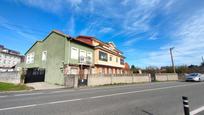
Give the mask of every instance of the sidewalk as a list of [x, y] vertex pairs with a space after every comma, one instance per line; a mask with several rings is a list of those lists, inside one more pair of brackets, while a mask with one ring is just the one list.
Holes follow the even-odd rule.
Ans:
[[37, 82], [35, 83], [28, 83], [26, 84], [27, 86], [32, 87], [36, 90], [40, 90], [53, 89], [57, 89], [64, 88], [64, 86], [55, 85], [44, 82]]

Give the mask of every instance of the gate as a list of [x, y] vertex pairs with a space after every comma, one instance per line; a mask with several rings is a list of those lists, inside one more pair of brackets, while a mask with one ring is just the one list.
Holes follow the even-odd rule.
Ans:
[[26, 72], [25, 80], [24, 83], [41, 82], [44, 82], [45, 78], [45, 69], [33, 68], [28, 68]]
[[75, 78], [77, 76], [73, 75], [66, 75], [64, 78], [64, 84], [66, 88], [71, 88], [75, 87], [75, 81], [76, 83]]
[[151, 73], [150, 76], [151, 74], [151, 81], [154, 82], [156, 81], [156, 77], [155, 73]]

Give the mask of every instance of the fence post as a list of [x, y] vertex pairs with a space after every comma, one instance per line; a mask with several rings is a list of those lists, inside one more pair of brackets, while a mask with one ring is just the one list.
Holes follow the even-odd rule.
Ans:
[[134, 83], [134, 75], [132, 75], [132, 83]]
[[74, 83], [74, 88], [78, 88], [78, 81], [79, 77], [78, 79], [79, 76], [78, 75], [74, 75], [74, 79], [73, 77]]
[[184, 111], [184, 115], [190, 115], [190, 113], [189, 110], [190, 112], [189, 107], [189, 102], [188, 104], [189, 100], [188, 102], [188, 97], [182, 96], [183, 102]]
[[113, 74], [111, 74], [111, 84], [113, 84]]

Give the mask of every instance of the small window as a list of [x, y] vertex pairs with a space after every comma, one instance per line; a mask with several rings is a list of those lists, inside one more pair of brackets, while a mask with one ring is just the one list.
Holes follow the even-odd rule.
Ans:
[[108, 61], [107, 53], [106, 53], [99, 51], [99, 60], [104, 61]]
[[87, 52], [87, 63], [90, 64], [92, 63], [92, 61], [93, 57], [92, 59], [93, 55], [92, 52]]
[[26, 62], [27, 64], [34, 63], [34, 59], [35, 53], [33, 52], [28, 54], [27, 54], [26, 58]]
[[112, 61], [112, 56], [110, 56], [109, 59], [109, 61]]
[[120, 64], [123, 65], [124, 65], [124, 59], [121, 58], [120, 60]]
[[80, 50], [80, 61], [79, 59], [80, 63], [85, 63], [86, 61], [86, 51], [84, 50]]
[[116, 62], [118, 62], [118, 58], [116, 58]]
[[77, 61], [79, 56], [79, 52], [78, 48], [72, 47], [71, 48], [71, 59], [76, 59]]
[[42, 54], [42, 61], [46, 61], [47, 57], [47, 51], [43, 51]]

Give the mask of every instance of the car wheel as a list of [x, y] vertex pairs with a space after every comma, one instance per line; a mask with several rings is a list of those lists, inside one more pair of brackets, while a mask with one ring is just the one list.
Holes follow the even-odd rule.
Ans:
[[199, 82], [201, 82], [201, 78], [199, 78]]

